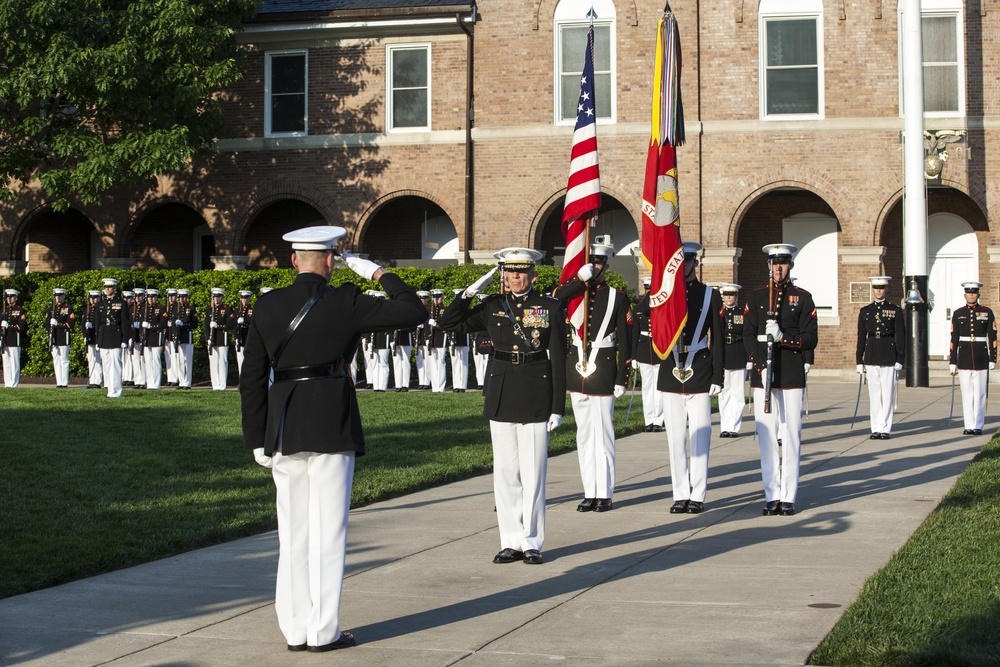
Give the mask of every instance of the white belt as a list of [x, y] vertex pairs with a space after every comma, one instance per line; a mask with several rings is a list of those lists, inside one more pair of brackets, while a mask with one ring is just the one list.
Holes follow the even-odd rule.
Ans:
[[760, 342], [767, 342], [767, 336], [766, 334], [764, 335], [758, 335], [757, 337], [757, 341]]
[[647, 336], [647, 338], [650, 334], [649, 331], [640, 331], [639, 334], [641, 336]]
[[[615, 347], [615, 341], [611, 337], [607, 337], [600, 341], [589, 342], [589, 346], [591, 349], [602, 348], [611, 348]], [[574, 335], [573, 340], [574, 345], [579, 345], [581, 341], [578, 336]]]
[[979, 342], [988, 343], [988, 337], [978, 337], [964, 336], [960, 336], [959, 339], [960, 342]]

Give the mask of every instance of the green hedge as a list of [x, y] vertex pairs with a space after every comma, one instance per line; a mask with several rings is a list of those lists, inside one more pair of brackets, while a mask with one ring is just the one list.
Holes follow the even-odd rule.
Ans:
[[[209, 305], [211, 287], [223, 287], [226, 291], [226, 302], [237, 306], [239, 290], [251, 290], [258, 296], [261, 287], [268, 286], [276, 288], [290, 285], [296, 274], [295, 269], [271, 269], [256, 271], [205, 271], [190, 273], [179, 269], [163, 271], [92, 270], [72, 274], [30, 273], [0, 279], [0, 290], [12, 288], [21, 291], [21, 299], [27, 310], [28, 342], [22, 349], [23, 359], [22, 374], [34, 377], [49, 377], [53, 375], [52, 360], [47, 348], [47, 325], [54, 287], [67, 289], [67, 299], [77, 315], [78, 324], [71, 334], [70, 376], [87, 377], [86, 352], [79, 323], [86, 308], [88, 290], [100, 290], [103, 278], [111, 277], [119, 280], [121, 289], [130, 290], [136, 287], [160, 289], [160, 303], [166, 303], [165, 291], [168, 287], [189, 289], [201, 321]], [[445, 303], [452, 302], [454, 289], [465, 288], [490, 269], [490, 265], [461, 264], [447, 266], [439, 270], [409, 267], [388, 269], [417, 290], [445, 289]], [[200, 326], [195, 333], [194, 378], [203, 379], [209, 377], [207, 356]], [[553, 266], [539, 266], [535, 289], [548, 293], [558, 284], [561, 268]], [[360, 280], [358, 275], [346, 268], [334, 270], [330, 283], [333, 287], [354, 281], [362, 290], [379, 288], [378, 282]], [[634, 294], [620, 274], [609, 272], [608, 283], [624, 291], [634, 300]], [[234, 355], [230, 365], [230, 384], [236, 381], [236, 365]], [[495, 291], [497, 283], [495, 279], [485, 291]]]

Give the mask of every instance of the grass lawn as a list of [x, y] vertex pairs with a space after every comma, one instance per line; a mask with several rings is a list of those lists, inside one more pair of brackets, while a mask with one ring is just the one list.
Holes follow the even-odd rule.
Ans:
[[982, 449], [939, 506], [886, 565], [866, 582], [860, 595], [811, 658], [810, 664], [820, 665], [923, 666], [932, 667], [1000, 665], [1000, 438], [995, 437]]
[[[0, 503], [4, 510], [0, 525], [0, 598], [22, 593], [276, 528], [274, 493], [269, 471], [255, 464], [242, 446], [238, 392], [125, 390], [121, 399], [108, 399], [104, 390], [25, 388], [0, 393], [0, 413], [5, 453]], [[359, 506], [451, 481], [491, 472], [492, 461], [488, 423], [482, 416], [482, 395], [420, 392], [375, 394], [359, 393], [368, 453], [357, 461], [352, 504]], [[569, 406], [566, 419], [550, 441], [550, 455], [575, 450], [575, 426]], [[617, 400], [616, 430], [622, 435], [629, 394]], [[636, 400], [627, 432], [643, 428], [641, 402]]]

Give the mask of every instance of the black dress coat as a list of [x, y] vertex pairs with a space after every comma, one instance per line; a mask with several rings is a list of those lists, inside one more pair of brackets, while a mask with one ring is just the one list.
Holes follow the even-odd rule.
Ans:
[[856, 357], [856, 364], [887, 367], [892, 366], [897, 363], [903, 364], [905, 358], [906, 340], [904, 311], [897, 305], [885, 301], [868, 304], [859, 311]]
[[278, 369], [336, 365], [345, 372], [341, 376], [281, 382], [268, 386], [271, 360], [290, 323], [305, 303], [327, 283], [322, 275], [300, 272], [291, 286], [269, 292], [258, 299], [248, 333], [240, 384], [244, 446], [248, 449], [263, 448], [268, 456], [276, 450], [281, 423], [284, 416], [282, 451], [286, 455], [304, 451], [331, 453], [351, 451], [363, 456], [365, 447], [354, 385], [346, 372], [355, 355], [362, 331], [379, 331], [416, 326], [426, 318], [426, 312], [413, 290], [394, 274], [384, 273], [378, 281], [393, 298], [388, 300], [363, 295], [356, 285], [348, 283], [327, 292], [313, 307], [290, 339], [279, 358]]
[[131, 340], [132, 332], [131, 310], [122, 297], [116, 295], [110, 299], [105, 298], [100, 301], [96, 309], [96, 343], [99, 348], [110, 349], [121, 347], [122, 343], [127, 343]]
[[[772, 344], [772, 387], [776, 389], [805, 388], [804, 363], [811, 363], [811, 357], [805, 353], [815, 349], [818, 341], [818, 324], [815, 305], [811, 294], [788, 281], [775, 287], [776, 318], [783, 333], [782, 341]], [[767, 342], [757, 339], [766, 335], [766, 322], [768, 318], [769, 289], [766, 285], [751, 292], [744, 313], [744, 343], [748, 356], [748, 361], [752, 361], [756, 370], [760, 371], [766, 367]], [[759, 388], [763, 386], [760, 372], [751, 373], [751, 386]]]
[[695, 344], [694, 336], [705, 302], [706, 294], [709, 301], [708, 310], [701, 332], [701, 338], [707, 338], [707, 347], [695, 352], [691, 366], [693, 374], [689, 379], [682, 383], [673, 373], [678, 361], [683, 369], [688, 352], [678, 352], [676, 361], [672, 350], [661, 363], [658, 378], [657, 389], [663, 392], [681, 394], [708, 393], [712, 384], [722, 387], [724, 378], [724, 347], [722, 343], [723, 331], [720, 313], [722, 306], [721, 297], [717, 291], [695, 280], [685, 285], [688, 312], [684, 332], [678, 342], [685, 347]]
[[[997, 331], [993, 310], [979, 304], [971, 306], [965, 306], [955, 310], [952, 317], [951, 334], [950, 363], [963, 370], [986, 370], [990, 362], [997, 362]], [[962, 338], [975, 338], [975, 340], [962, 341]]]

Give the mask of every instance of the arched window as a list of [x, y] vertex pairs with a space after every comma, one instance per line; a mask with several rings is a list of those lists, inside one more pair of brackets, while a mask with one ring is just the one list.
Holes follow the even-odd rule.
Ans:
[[615, 52], [615, 9], [612, 0], [561, 0], [555, 10], [554, 23], [555, 124], [575, 124], [590, 19], [588, 15], [592, 7], [596, 16], [594, 20], [595, 39], [594, 54], [595, 78], [595, 99], [598, 121], [614, 122], [616, 117]]

